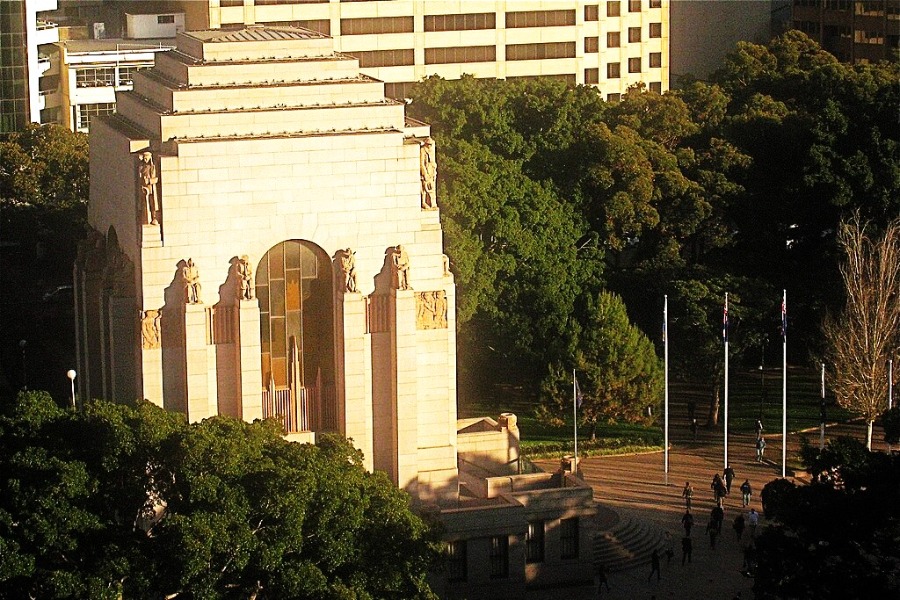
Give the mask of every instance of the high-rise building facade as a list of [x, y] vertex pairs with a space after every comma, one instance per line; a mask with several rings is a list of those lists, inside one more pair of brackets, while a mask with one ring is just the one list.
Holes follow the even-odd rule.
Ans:
[[54, 116], [45, 104], [45, 96], [50, 87], [41, 78], [51, 67], [50, 54], [54, 49], [51, 45], [59, 40], [56, 23], [39, 18], [39, 13], [56, 10], [57, 0], [2, 0], [0, 4], [0, 133], [22, 130], [28, 122], [55, 122]]
[[883, 60], [897, 60], [900, 52], [900, 0], [793, 0], [792, 19], [793, 27], [802, 31], [821, 44], [823, 48], [845, 63], [865, 63]]
[[409, 85], [434, 74], [453, 80], [466, 73], [485, 78], [556, 77], [573, 84], [597, 85], [606, 98], [614, 100], [631, 86], [642, 82], [651, 91], [662, 92], [669, 88], [669, 0], [526, 0], [511, 2], [496, 0], [447, 1], [439, 0], [214, 0], [195, 1], [183, 0], [172, 4], [186, 13], [186, 29], [235, 29], [250, 25], [289, 25], [307, 28], [334, 37], [336, 51], [357, 57], [364, 73], [386, 82], [389, 96], [404, 97]]

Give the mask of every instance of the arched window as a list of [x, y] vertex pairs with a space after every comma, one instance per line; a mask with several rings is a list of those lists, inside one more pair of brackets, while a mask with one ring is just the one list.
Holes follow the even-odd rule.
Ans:
[[[333, 396], [334, 382], [333, 286], [331, 261], [323, 250], [310, 242], [299, 240], [289, 240], [275, 246], [263, 257], [257, 269], [256, 290], [260, 311], [262, 380], [264, 387], [278, 390], [291, 389], [299, 407], [299, 429], [318, 429], [331, 427], [329, 415], [332, 411], [325, 404]], [[302, 414], [308, 402], [309, 414]]]

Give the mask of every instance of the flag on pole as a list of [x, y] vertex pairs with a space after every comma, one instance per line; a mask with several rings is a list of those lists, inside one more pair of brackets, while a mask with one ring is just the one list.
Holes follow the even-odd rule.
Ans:
[[786, 299], [787, 298], [783, 297], [781, 305], [781, 333], [783, 340], [786, 339], [787, 324], [786, 307]]
[[662, 341], [664, 345], [667, 341], [667, 324], [666, 311], [664, 308], [664, 317], [662, 325]]
[[582, 407], [583, 401], [583, 396], [579, 385], [577, 380], [577, 376], [573, 374], [574, 380], [574, 385], [575, 401], [577, 409]]
[[726, 295], [723, 313], [723, 322], [722, 331], [723, 339], [724, 343], [728, 343], [729, 323], [728, 312], [728, 308], [727, 293]]

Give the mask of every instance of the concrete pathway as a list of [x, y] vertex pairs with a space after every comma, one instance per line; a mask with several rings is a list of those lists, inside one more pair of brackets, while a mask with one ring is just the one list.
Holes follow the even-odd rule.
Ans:
[[[662, 531], [670, 531], [675, 541], [675, 556], [669, 565], [663, 555], [660, 579], [646, 580], [650, 573], [649, 556], [637, 566], [609, 574], [610, 592], [604, 588], [600, 597], [612, 600], [682, 599], [725, 600], [753, 598], [753, 580], [742, 574], [743, 551], [752, 538], [748, 529], [740, 542], [731, 526], [735, 515], [748, 510], [743, 508], [739, 486], [747, 478], [754, 489], [750, 506], [762, 513], [760, 493], [765, 484], [781, 477], [781, 435], [767, 434], [766, 461], [756, 462], [754, 433], [729, 434], [729, 461], [736, 474], [731, 493], [725, 500], [725, 521], [715, 549], [711, 548], [704, 531], [715, 501], [710, 486], [713, 474], [722, 472], [724, 459], [721, 432], [701, 432], [697, 441], [685, 437], [685, 432], [676, 430], [670, 440], [673, 444], [669, 454], [669, 475], [665, 477], [663, 453], [584, 458], [581, 469], [585, 480], [593, 486], [595, 500], [603, 507], [625, 517], [645, 521]], [[694, 486], [693, 512], [695, 520], [693, 532], [693, 562], [682, 566], [680, 542], [683, 535], [681, 520], [685, 508], [681, 493], [686, 480]], [[592, 589], [582, 587], [528, 593], [528, 600], [588, 599], [597, 597]], [[828, 427], [827, 440], [843, 434], [865, 441], [865, 426], [860, 423]], [[788, 440], [788, 457], [799, 448], [799, 434], [790, 434]], [[555, 469], [558, 460], [534, 461], [545, 470]], [[806, 436], [814, 444], [818, 439], [818, 432], [807, 432]], [[887, 447], [882, 442], [872, 445], [882, 451]], [[807, 475], [797, 472], [799, 482]], [[880, 431], [872, 439], [881, 439]], [[760, 529], [766, 521], [761, 517]]]

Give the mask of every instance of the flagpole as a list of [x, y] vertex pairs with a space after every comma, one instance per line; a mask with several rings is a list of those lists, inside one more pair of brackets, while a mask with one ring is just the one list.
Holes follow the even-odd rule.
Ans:
[[893, 406], [893, 360], [889, 358], [888, 363], [888, 407], [889, 411]]
[[786, 477], [787, 436], [787, 341], [786, 292], [786, 288], [783, 292], [782, 313], [783, 356], [783, 400], [782, 431], [782, 478]]
[[728, 467], [728, 428], [729, 406], [729, 364], [728, 360], [729, 356], [728, 347], [728, 294], [726, 291], [725, 300], [723, 322], [724, 351], [725, 355], [724, 388], [724, 465], [723, 469]]
[[578, 455], [577, 432], [577, 382], [575, 369], [573, 369], [573, 402], [574, 424], [574, 464], [572, 465], [573, 475], [577, 477], [578, 469]]
[[825, 445], [825, 429], [826, 425], [825, 420], [825, 364], [821, 363], [821, 398], [820, 415], [821, 419], [820, 432], [820, 450], [823, 450]]
[[663, 331], [664, 353], [664, 379], [665, 383], [664, 400], [664, 462], [665, 482], [668, 486], [669, 460], [669, 381], [668, 362], [667, 307], [667, 295], [664, 295], [664, 315]]

